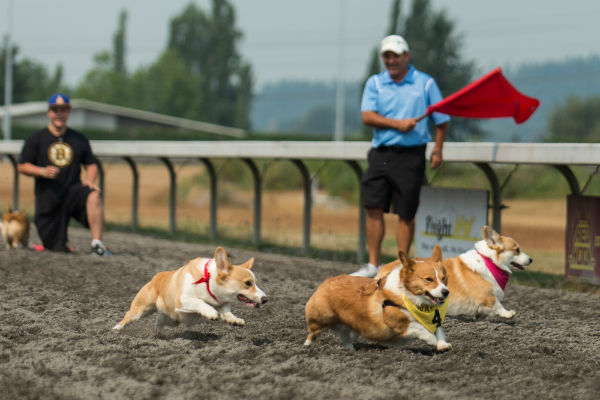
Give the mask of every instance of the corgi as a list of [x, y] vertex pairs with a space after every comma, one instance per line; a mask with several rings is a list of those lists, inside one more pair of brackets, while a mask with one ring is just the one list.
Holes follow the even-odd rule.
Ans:
[[491, 316], [496, 315], [509, 319], [515, 315], [515, 310], [506, 310], [501, 303], [504, 296], [504, 290], [513, 268], [519, 270], [532, 263], [532, 258], [522, 251], [518, 243], [510, 237], [502, 236], [489, 226], [484, 225], [481, 230], [482, 240], [475, 243], [474, 248], [456, 257], [444, 259], [443, 264], [447, 272], [448, 280], [448, 286], [452, 294], [449, 299], [448, 315], [477, 318], [479, 316]]
[[251, 269], [254, 262], [254, 257], [240, 265], [232, 265], [225, 250], [219, 246], [215, 251], [214, 258], [196, 258], [176, 270], [159, 272], [138, 291], [124, 317], [113, 329], [120, 330], [126, 325], [156, 311], [159, 313], [155, 326], [158, 331], [162, 331], [165, 326], [177, 326], [180, 322], [188, 323], [195, 322], [199, 315], [210, 320], [221, 319], [231, 324], [243, 326], [246, 322], [231, 312], [230, 303], [238, 300], [252, 307], [256, 308], [267, 302], [267, 296], [256, 284], [256, 278]]
[[321, 332], [329, 328], [334, 329], [346, 347], [353, 349], [352, 340], [359, 336], [370, 341], [391, 344], [401, 344], [406, 341], [418, 338], [440, 351], [450, 350], [451, 346], [446, 340], [441, 324], [445, 316], [446, 302], [449, 292], [446, 283], [446, 274], [441, 264], [442, 256], [441, 248], [436, 245], [430, 259], [411, 259], [399, 250], [399, 259], [382, 267], [383, 272], [380, 280], [356, 276], [344, 275], [328, 278], [318, 288], [305, 305], [305, 314], [308, 331], [308, 336], [304, 345], [309, 346]]
[[18, 248], [20, 244], [24, 248], [28, 248], [30, 225], [27, 216], [21, 211], [14, 210], [9, 206], [8, 210], [4, 213], [0, 227], [1, 234], [7, 250]]

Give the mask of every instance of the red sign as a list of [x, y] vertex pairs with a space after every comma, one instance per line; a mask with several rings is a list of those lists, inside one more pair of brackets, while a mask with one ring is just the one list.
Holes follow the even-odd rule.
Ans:
[[569, 195], [567, 198], [567, 218], [565, 264], [565, 273], [567, 277], [576, 277], [585, 279], [594, 283], [600, 283], [600, 197], [591, 196]]

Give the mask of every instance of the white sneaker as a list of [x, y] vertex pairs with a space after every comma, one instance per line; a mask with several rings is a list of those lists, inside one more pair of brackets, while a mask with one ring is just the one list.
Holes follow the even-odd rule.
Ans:
[[374, 265], [370, 263], [364, 265], [359, 269], [353, 273], [349, 274], [352, 276], [358, 276], [370, 278], [374, 278], [377, 274], [379, 268]]

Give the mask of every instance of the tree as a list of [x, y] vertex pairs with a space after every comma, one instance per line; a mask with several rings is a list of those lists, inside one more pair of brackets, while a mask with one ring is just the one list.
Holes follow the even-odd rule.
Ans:
[[[43, 64], [27, 58], [21, 60], [19, 56], [19, 50], [18, 46], [12, 46], [13, 71], [12, 94], [12, 102], [17, 103], [31, 101], [37, 101], [45, 99], [52, 93], [66, 89], [62, 83], [63, 69], [61, 65], [57, 66], [53, 74], [49, 73], [47, 69]], [[4, 79], [6, 62], [6, 50], [3, 46], [0, 50], [1, 57], [0, 74], [0, 104], [5, 105], [5, 100], [4, 94], [5, 83]]]
[[600, 97], [597, 96], [584, 99], [569, 97], [564, 106], [555, 108], [551, 114], [548, 121], [549, 141], [556, 142], [600, 142]]
[[243, 36], [235, 27], [235, 14], [232, 6], [225, 0], [213, 0], [211, 15], [190, 3], [182, 12], [171, 20], [167, 47], [152, 65], [141, 68], [129, 76], [125, 64], [125, 38], [127, 15], [124, 11], [120, 14], [117, 30], [113, 37], [113, 51], [104, 51], [95, 55], [95, 64], [75, 92], [77, 96], [108, 103], [132, 107], [175, 116], [248, 129], [250, 123], [249, 114], [253, 83], [252, 70], [249, 64], [243, 62], [236, 49], [237, 41]]
[[125, 37], [126, 31], [127, 13], [124, 9], [119, 16], [119, 20], [118, 29], [113, 38], [114, 60], [113, 59], [114, 65], [113, 69], [116, 73], [126, 75], [126, 66], [125, 64], [126, 54]]
[[237, 42], [243, 36], [235, 27], [235, 12], [228, 0], [212, 0], [212, 15], [208, 15], [193, 4], [189, 4], [183, 12], [171, 21], [168, 49], [177, 53], [187, 67], [188, 74], [196, 85], [196, 93], [186, 113], [206, 121], [245, 128], [249, 127], [249, 110], [252, 88], [252, 71], [250, 65], [243, 62], [236, 48]]
[[[398, 34], [404, 37], [409, 44], [411, 51], [411, 64], [435, 78], [442, 93], [446, 96], [458, 90], [470, 82], [473, 74], [474, 66], [472, 62], [462, 60], [460, 53], [461, 39], [454, 31], [454, 23], [447, 18], [445, 11], [432, 11], [430, 5], [430, 0], [413, 0], [409, 13], [404, 19], [401, 14], [401, 0], [394, 0], [390, 17], [389, 25], [386, 35]], [[453, 118], [448, 134], [448, 138], [455, 139], [463, 138], [470, 135], [479, 137], [482, 133], [477, 126], [476, 121], [460, 118]], [[378, 73], [381, 69], [379, 49], [375, 48], [372, 53], [368, 66], [368, 76]]]
[[125, 36], [127, 16], [126, 10], [120, 13], [117, 31], [113, 37], [113, 47], [112, 51], [102, 51], [94, 55], [94, 65], [91, 70], [87, 72], [82, 82], [79, 84], [74, 93], [75, 96], [101, 102], [118, 105], [136, 107], [138, 103], [136, 97], [129, 88], [129, 81], [125, 66]]

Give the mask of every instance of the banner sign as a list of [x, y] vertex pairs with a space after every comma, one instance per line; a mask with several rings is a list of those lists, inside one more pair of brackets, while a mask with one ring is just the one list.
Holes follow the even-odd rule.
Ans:
[[474, 243], [482, 239], [481, 234], [481, 227], [488, 223], [488, 190], [472, 189], [446, 188], [427, 186], [423, 186], [421, 192], [421, 199], [415, 222], [415, 252], [417, 257], [429, 257], [435, 245], [441, 245], [443, 258], [456, 256], [473, 248]]
[[600, 283], [600, 197], [592, 196], [569, 195], [567, 198], [567, 225], [566, 230], [565, 273], [566, 277], [575, 277], [582, 278], [595, 283]]

